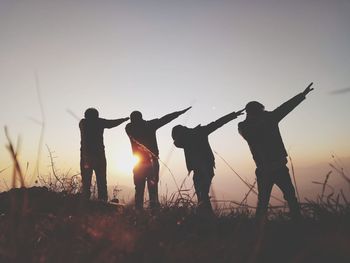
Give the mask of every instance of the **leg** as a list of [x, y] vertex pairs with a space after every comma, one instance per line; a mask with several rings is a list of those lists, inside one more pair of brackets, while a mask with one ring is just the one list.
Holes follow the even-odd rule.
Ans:
[[194, 179], [195, 190], [197, 195], [198, 203], [199, 208], [206, 212], [212, 213], [212, 208], [210, 200], [209, 193], [210, 188], [212, 179], [214, 175], [213, 168], [208, 168], [210, 169], [204, 169], [201, 171], [198, 170], [194, 171], [194, 175], [193, 179]]
[[288, 167], [284, 165], [279, 168], [275, 177], [275, 182], [276, 184], [281, 190], [283, 192], [284, 198], [288, 203], [292, 219], [296, 219], [300, 217], [300, 208], [295, 194], [295, 190], [291, 180]]
[[198, 204], [202, 203], [203, 199], [202, 198], [201, 189], [200, 172], [196, 170], [195, 170], [193, 174], [193, 178], [194, 184], [195, 192], [197, 196]]
[[144, 168], [142, 163], [140, 163], [140, 164], [134, 167], [133, 171], [134, 175], [135, 193], [135, 208], [138, 209], [142, 210], [143, 209], [144, 195], [145, 184], [146, 178], [144, 174]]
[[158, 192], [159, 172], [159, 163], [157, 159], [154, 159], [153, 162], [152, 166], [150, 166], [150, 168], [147, 174], [147, 185], [149, 194], [150, 204], [150, 208], [158, 208], [159, 206]]
[[80, 165], [82, 180], [82, 194], [83, 198], [88, 200], [89, 199], [91, 194], [90, 190], [91, 184], [92, 174], [93, 172], [91, 164], [87, 161], [82, 158], [81, 157]]
[[256, 218], [261, 218], [261, 219], [266, 217], [268, 205], [273, 185], [273, 181], [270, 174], [261, 170], [261, 169], [257, 168], [256, 171], [257, 182], [258, 190], [258, 202], [256, 212]]
[[211, 175], [206, 174], [205, 178], [203, 178], [203, 181], [201, 185], [201, 191], [202, 201], [206, 211], [211, 213], [212, 212], [213, 212], [211, 204], [209, 195], [209, 191], [210, 189], [211, 183], [213, 176]]
[[98, 199], [103, 201], [107, 201], [108, 199], [107, 190], [106, 171], [106, 159], [104, 155], [102, 156], [100, 156], [97, 165], [96, 163], [95, 171], [97, 184], [98, 194]]

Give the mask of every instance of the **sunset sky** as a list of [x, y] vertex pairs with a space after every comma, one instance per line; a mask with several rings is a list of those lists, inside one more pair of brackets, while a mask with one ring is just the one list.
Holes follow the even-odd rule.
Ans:
[[[1, 95], [0, 114], [1, 128], [7, 126], [13, 140], [21, 139], [20, 158], [23, 168], [29, 162], [27, 181], [29, 185], [35, 181], [34, 169], [38, 148], [42, 118], [38, 96], [42, 98], [45, 126], [44, 141], [54, 152], [56, 166], [62, 171], [79, 172], [80, 136], [78, 122], [87, 107], [96, 107], [104, 118], [125, 118], [134, 110], [140, 110], [146, 119], [158, 118], [170, 112], [193, 106], [190, 111], [158, 131], [158, 139], [161, 160], [167, 164], [179, 183], [187, 174], [182, 150], [174, 148], [170, 134], [173, 126], [181, 124], [193, 127], [199, 124], [207, 124], [232, 111], [242, 109], [250, 100], [259, 100], [269, 111], [303, 90], [312, 81], [315, 89], [299, 107], [283, 120], [280, 126], [286, 147], [293, 158], [297, 178], [303, 196], [311, 195], [312, 181], [322, 180], [329, 169], [327, 165], [333, 153], [341, 159], [345, 168], [349, 169], [350, 151], [350, 103], [350, 42], [350, 0], [307, 0], [285, 1], [278, 0], [248, 1], [230, 0], [202, 1], [94, 1], [0, 0], [0, 83]], [[254, 165], [247, 145], [237, 132], [237, 123], [246, 117], [242, 116], [228, 124], [210, 136], [211, 146], [242, 176], [250, 182], [254, 182]], [[133, 187], [130, 165], [131, 153], [130, 143], [123, 125], [104, 132], [108, 167], [108, 183]], [[247, 189], [218, 156], [216, 162], [216, 176], [213, 183], [217, 197], [240, 200]], [[7, 149], [5, 132], [0, 133], [0, 171], [12, 165]], [[161, 192], [175, 188], [170, 172], [162, 166], [161, 175]], [[48, 174], [48, 153], [44, 145], [40, 160], [42, 174]], [[0, 174], [0, 190], [10, 183], [11, 167]], [[341, 186], [342, 182], [335, 173], [333, 184]], [[340, 89], [345, 91], [332, 94]]]

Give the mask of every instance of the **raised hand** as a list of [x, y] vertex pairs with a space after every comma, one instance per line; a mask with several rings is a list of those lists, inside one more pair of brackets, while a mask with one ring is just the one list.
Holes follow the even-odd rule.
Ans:
[[313, 83], [312, 81], [303, 92], [304, 97], [305, 96], [310, 92], [315, 89], [311, 88], [311, 87], [313, 84]]
[[236, 116], [239, 116], [244, 114], [245, 109], [241, 109], [243, 110], [240, 110], [236, 112], [235, 111]]
[[181, 111], [181, 115], [182, 114], [186, 112], [193, 107], [191, 106]]

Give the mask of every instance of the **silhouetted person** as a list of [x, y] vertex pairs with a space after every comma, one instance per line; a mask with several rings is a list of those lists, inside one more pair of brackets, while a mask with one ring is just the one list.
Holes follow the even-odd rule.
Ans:
[[146, 121], [142, 117], [141, 111], [133, 111], [130, 116], [130, 123], [127, 124], [125, 129], [128, 136], [129, 136], [132, 148], [133, 154], [138, 157], [139, 161], [135, 166], [133, 170], [134, 175], [135, 193], [135, 207], [138, 209], [143, 209], [144, 195], [145, 184], [147, 180], [147, 186], [149, 194], [150, 204], [151, 209], [159, 207], [158, 192], [159, 170], [159, 164], [158, 160], [159, 156], [159, 152], [156, 137], [156, 131], [161, 127], [172, 121], [191, 108], [190, 106], [189, 108], [168, 114], [159, 119], [155, 119]]
[[241, 115], [243, 110], [236, 112], [232, 112], [205, 126], [198, 125], [196, 128], [190, 128], [180, 125], [175, 126], [172, 130], [172, 137], [176, 147], [184, 149], [186, 164], [189, 173], [193, 170], [193, 178], [195, 190], [198, 201], [198, 207], [200, 211], [212, 213], [212, 209], [210, 201], [209, 192], [212, 179], [214, 175], [215, 159], [211, 148], [209, 144], [208, 136], [213, 132], [227, 123]]
[[107, 201], [107, 193], [106, 170], [106, 162], [103, 139], [103, 133], [105, 128], [113, 128], [128, 120], [130, 118], [125, 118], [110, 120], [99, 118], [99, 114], [97, 110], [93, 108], [90, 108], [85, 111], [85, 117], [80, 121], [79, 126], [81, 134], [81, 157], [80, 164], [83, 188], [83, 194], [84, 198], [89, 199], [90, 197], [90, 190], [93, 171], [95, 171], [98, 191], [98, 199], [105, 201]]
[[256, 217], [260, 219], [265, 219], [270, 197], [273, 185], [276, 184], [282, 191], [285, 199], [288, 203], [290, 210], [291, 216], [296, 219], [300, 217], [300, 208], [295, 194], [295, 190], [291, 180], [287, 165], [287, 153], [284, 146], [278, 125], [281, 120], [305, 99], [306, 95], [312, 90], [311, 83], [304, 91], [286, 102], [271, 112], [263, 110], [265, 106], [258, 102], [254, 101], [248, 103], [245, 108], [247, 113], [246, 120], [238, 124], [238, 128], [239, 132], [248, 143], [251, 152], [256, 165], [256, 173], [258, 189], [258, 203], [256, 213]]

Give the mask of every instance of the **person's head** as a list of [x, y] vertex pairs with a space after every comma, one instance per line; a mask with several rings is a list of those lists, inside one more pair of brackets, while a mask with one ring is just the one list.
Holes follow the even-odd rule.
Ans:
[[248, 103], [247, 104], [245, 108], [248, 117], [249, 116], [257, 116], [261, 115], [264, 111], [265, 108], [264, 105], [256, 101], [252, 101]]
[[187, 129], [188, 129], [187, 127], [180, 125], [176, 125], [178, 126], [173, 127], [172, 132], [172, 137], [174, 141], [174, 145], [177, 147], [184, 148], [186, 144], [187, 143], [185, 138], [186, 138], [185, 134]]
[[132, 123], [136, 123], [141, 121], [143, 120], [142, 115], [143, 114], [139, 111], [133, 111], [130, 115], [130, 120]]
[[177, 125], [173, 127], [172, 132], [172, 136], [173, 140], [176, 140], [182, 137], [184, 134], [187, 128], [185, 126], [179, 125]]
[[86, 119], [97, 119], [99, 117], [99, 113], [97, 109], [93, 108], [89, 108], [85, 111], [84, 115]]

